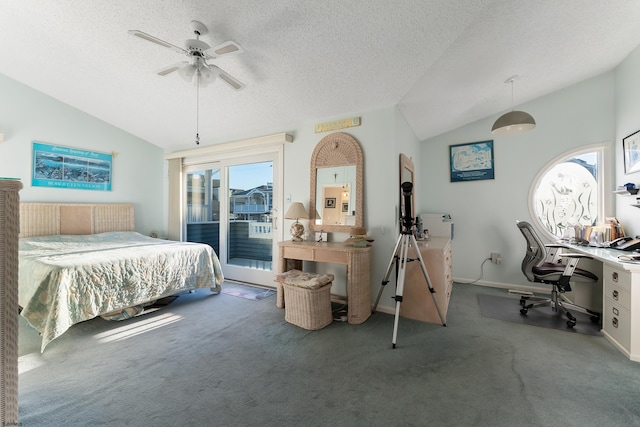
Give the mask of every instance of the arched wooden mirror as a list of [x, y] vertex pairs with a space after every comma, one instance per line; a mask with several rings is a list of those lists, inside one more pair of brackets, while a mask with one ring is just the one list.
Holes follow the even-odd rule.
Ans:
[[318, 142], [311, 157], [310, 168], [311, 185], [310, 192], [310, 229], [315, 231], [338, 232], [348, 233], [352, 227], [363, 227], [363, 154], [360, 144], [351, 136], [345, 133], [333, 133], [325, 137]]

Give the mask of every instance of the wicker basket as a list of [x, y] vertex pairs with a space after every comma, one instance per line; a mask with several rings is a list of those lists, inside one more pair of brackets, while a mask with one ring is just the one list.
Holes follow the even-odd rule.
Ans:
[[313, 289], [285, 283], [282, 283], [284, 290], [284, 297], [286, 302], [285, 309], [285, 320], [290, 323], [308, 330], [318, 330], [330, 324], [333, 319], [331, 305], [331, 297], [330, 292], [332, 283], [330, 282], [318, 288]]

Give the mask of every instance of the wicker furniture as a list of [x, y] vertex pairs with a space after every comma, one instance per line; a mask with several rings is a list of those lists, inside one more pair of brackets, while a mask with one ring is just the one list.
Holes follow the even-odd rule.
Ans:
[[331, 297], [330, 290], [334, 276], [330, 274], [319, 274], [309, 273], [298, 270], [291, 270], [282, 274], [277, 275], [275, 279], [283, 289], [283, 296], [286, 301], [285, 316], [286, 321], [307, 330], [319, 330], [332, 322]]
[[[309, 241], [299, 242], [284, 241], [279, 243], [279, 268], [281, 273], [294, 269], [303, 270], [301, 262], [306, 261], [347, 265], [347, 295], [346, 302], [348, 306], [347, 321], [351, 324], [359, 324], [365, 322], [371, 314], [371, 285], [370, 281], [371, 247], [356, 247], [336, 242], [313, 242]], [[279, 283], [278, 290], [277, 306], [282, 309], [285, 305], [284, 294]]]
[[19, 224], [19, 191], [22, 187], [21, 181], [6, 179], [0, 179], [0, 426], [19, 425], [18, 418], [18, 294], [18, 246]]

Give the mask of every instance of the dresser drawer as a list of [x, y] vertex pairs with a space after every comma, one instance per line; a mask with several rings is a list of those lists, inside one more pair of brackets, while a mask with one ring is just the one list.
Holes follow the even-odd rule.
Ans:
[[316, 250], [314, 260], [318, 262], [334, 263], [341, 264], [348, 264], [348, 255], [346, 252], [334, 251], [326, 251]]
[[626, 290], [622, 287], [615, 284], [609, 283], [604, 284], [604, 297], [612, 302], [625, 308], [629, 310], [630, 309], [631, 297], [630, 292]]
[[624, 290], [630, 293], [631, 289], [631, 274], [628, 272], [621, 269], [618, 269], [605, 264], [603, 271], [603, 281], [605, 285], [611, 284], [616, 285], [618, 289]]
[[288, 247], [284, 247], [283, 255], [285, 259], [291, 259], [302, 260], [313, 261], [313, 251], [304, 248]]
[[605, 297], [603, 319], [603, 329], [606, 332], [621, 345], [628, 350], [630, 349], [630, 311], [616, 302]]

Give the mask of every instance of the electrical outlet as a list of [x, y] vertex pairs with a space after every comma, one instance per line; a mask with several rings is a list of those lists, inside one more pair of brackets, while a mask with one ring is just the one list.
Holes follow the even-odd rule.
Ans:
[[501, 264], [501, 257], [500, 253], [493, 252], [492, 254], [491, 252], [491, 262], [495, 264]]

